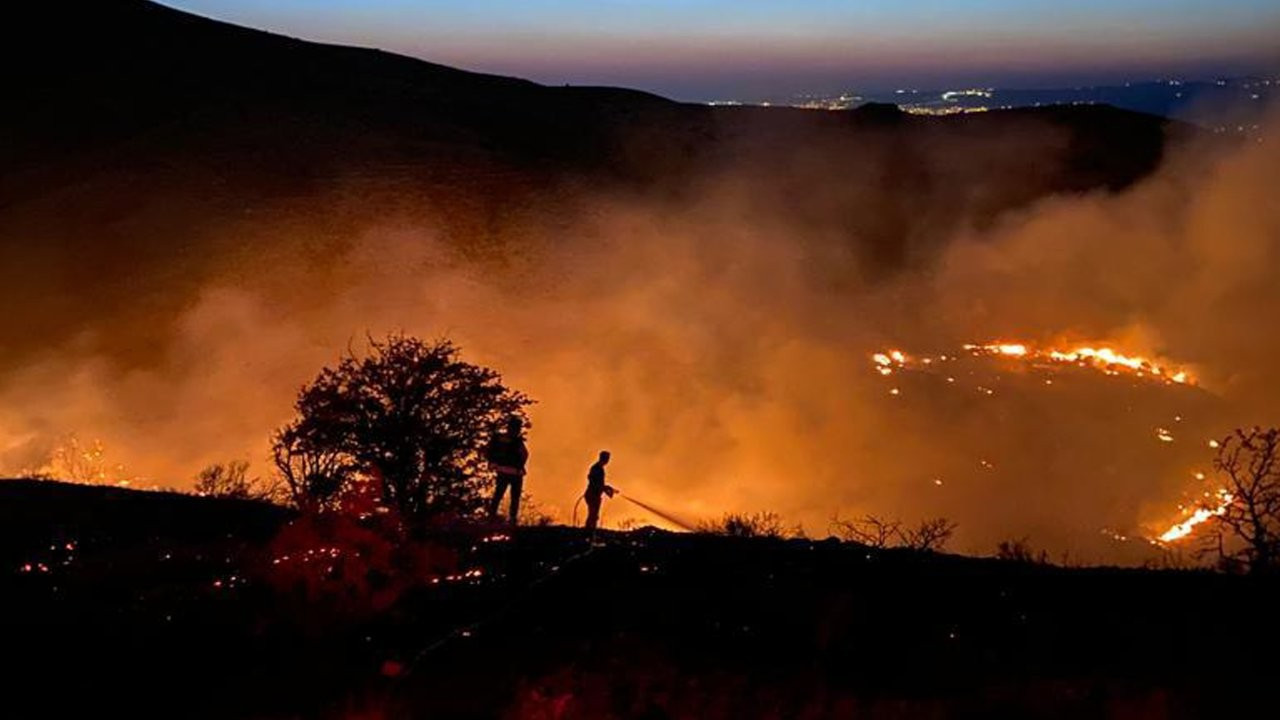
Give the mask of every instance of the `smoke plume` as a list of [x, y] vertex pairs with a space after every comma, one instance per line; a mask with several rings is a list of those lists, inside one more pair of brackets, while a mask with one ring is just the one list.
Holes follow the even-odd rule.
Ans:
[[[268, 256], [245, 252], [210, 271], [156, 346], [133, 349], [128, 363], [98, 349], [97, 337], [132, 331], [87, 320], [80, 338], [30, 353], [0, 379], [0, 471], [40, 468], [68, 434], [101, 440], [109, 456], [149, 483], [183, 487], [205, 464], [244, 457], [265, 474], [269, 432], [289, 419], [297, 388], [368, 334], [396, 331], [457, 341], [466, 360], [491, 366], [533, 398], [529, 492], [546, 509], [566, 521], [596, 452], [611, 450], [610, 482], [643, 501], [693, 519], [768, 508], [822, 537], [833, 515], [947, 516], [960, 524], [954, 549], [988, 553], [998, 539], [1029, 535], [1035, 544], [1089, 559], [1133, 559], [1102, 530], [1140, 535], [1173, 518], [1182, 495], [1201, 490], [1191, 474], [1209, 463], [1206, 439], [1239, 424], [1274, 423], [1280, 387], [1273, 364], [1280, 351], [1270, 325], [1280, 306], [1273, 270], [1280, 250], [1280, 137], [1273, 121], [1260, 138], [1174, 148], [1157, 173], [1124, 191], [1050, 197], [982, 224], [959, 218], [937, 242], [921, 242], [908, 262], [888, 272], [870, 262], [848, 238], [797, 222], [780, 199], [762, 203], [730, 167], [717, 169], [695, 194], [596, 193], [574, 200], [572, 213], [531, 218], [514, 241], [491, 253], [475, 253], [446, 238], [429, 218], [388, 216], [334, 242], [318, 246], [299, 236], [298, 225], [262, 226], [243, 243], [274, 248]], [[869, 355], [889, 347], [936, 353], [995, 338], [1041, 343], [1097, 342], [1194, 367], [1200, 387], [1137, 386], [1079, 373], [1048, 385], [1039, 374], [968, 362], [959, 378], [879, 376]], [[617, 524], [638, 511], [613, 502], [605, 519]], [[1153, 431], [1166, 425], [1176, 442], [1161, 442]], [[870, 200], [856, 212], [877, 212]]]

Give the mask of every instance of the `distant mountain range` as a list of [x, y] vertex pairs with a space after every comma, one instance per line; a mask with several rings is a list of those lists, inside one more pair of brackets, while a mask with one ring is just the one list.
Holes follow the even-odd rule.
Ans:
[[894, 104], [911, 113], [938, 115], [1005, 109], [1068, 105], [1100, 104], [1190, 122], [1223, 133], [1247, 133], [1257, 130], [1261, 116], [1272, 101], [1280, 95], [1280, 78], [1245, 77], [1202, 81], [1165, 80], [1127, 83], [1118, 85], [1038, 89], [966, 88], [924, 90], [904, 88], [889, 92], [867, 93], [808, 94], [753, 103], [733, 101], [712, 104], [757, 104], [780, 105], [812, 109], [851, 109], [870, 102]]

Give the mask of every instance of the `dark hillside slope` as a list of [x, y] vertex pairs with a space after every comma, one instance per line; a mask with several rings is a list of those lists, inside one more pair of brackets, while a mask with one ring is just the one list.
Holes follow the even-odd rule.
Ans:
[[481, 573], [465, 583], [428, 584], [369, 617], [311, 616], [332, 597], [291, 600], [291, 585], [273, 579], [267, 544], [288, 516], [255, 504], [49, 483], [0, 482], [5, 555], [20, 546], [47, 571], [10, 563], [0, 570], [6, 651], [22, 661], [9, 678], [13, 687], [33, 687], [55, 674], [62, 691], [12, 693], [7, 717], [54, 717], [87, 703], [100, 715], [211, 717], [827, 718], [856, 717], [1214, 718], [1236, 716], [1266, 699], [1280, 625], [1268, 610], [1280, 597], [1275, 579], [1230, 577], [1201, 572], [1061, 568], [951, 556], [875, 550], [851, 543], [677, 535], [651, 530], [604, 534], [598, 546], [570, 528], [524, 528], [511, 540], [476, 542], [487, 533], [447, 537]]
[[271, 537], [293, 513], [279, 507], [259, 502], [200, 497], [170, 492], [145, 492], [113, 487], [95, 487], [51, 481], [9, 479], [0, 481], [0, 561], [8, 568], [26, 559], [30, 554], [45, 551], [50, 544], [98, 544], [109, 547], [143, 546], [167, 543], [202, 543], [233, 537], [243, 541], [262, 541]]
[[323, 163], [410, 162], [423, 156], [509, 163], [582, 163], [611, 121], [648, 109], [675, 104], [635, 91], [546, 88], [523, 80], [473, 73], [373, 50], [316, 44], [208, 20], [140, 0], [72, 1], [31, 8], [23, 21], [7, 24], [7, 46], [28, 48], [24, 63], [9, 65], [8, 92], [14, 101], [4, 121], [12, 142], [6, 146], [6, 166], [47, 165], [62, 152], [103, 152], [112, 149], [185, 151], [223, 142], [240, 143], [222, 150], [264, 149], [279, 144], [281, 156], [313, 161], [320, 172]]

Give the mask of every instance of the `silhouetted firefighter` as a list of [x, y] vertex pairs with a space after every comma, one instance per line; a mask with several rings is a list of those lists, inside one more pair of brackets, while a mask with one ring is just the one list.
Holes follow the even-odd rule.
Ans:
[[588, 483], [583, 497], [588, 509], [585, 525], [588, 530], [594, 530], [598, 526], [602, 497], [606, 493], [611, 499], [616, 490], [605, 483], [605, 467], [609, 462], [611, 454], [607, 451], [601, 451], [597, 462], [592, 465], [587, 475]]
[[522, 435], [522, 420], [517, 417], [511, 417], [508, 421], [505, 433], [497, 434], [493, 437], [487, 449], [487, 460], [495, 471], [496, 479], [494, 493], [489, 505], [489, 516], [495, 519], [504, 493], [510, 490], [509, 515], [511, 524], [517, 524], [525, 468], [529, 454]]

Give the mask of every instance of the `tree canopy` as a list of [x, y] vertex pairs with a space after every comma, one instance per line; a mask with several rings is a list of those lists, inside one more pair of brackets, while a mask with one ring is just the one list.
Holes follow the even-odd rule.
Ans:
[[533, 402], [528, 397], [504, 386], [497, 371], [461, 361], [459, 349], [447, 340], [427, 342], [406, 335], [392, 335], [384, 340], [369, 339], [367, 352], [359, 356], [351, 351], [301, 389], [295, 405], [298, 417], [275, 433], [273, 440], [275, 462], [300, 507], [326, 508], [357, 482], [379, 483], [383, 502], [408, 516], [448, 514], [468, 516], [480, 510], [482, 487], [491, 480], [483, 451], [495, 431], [513, 416], [528, 424], [524, 409]]

